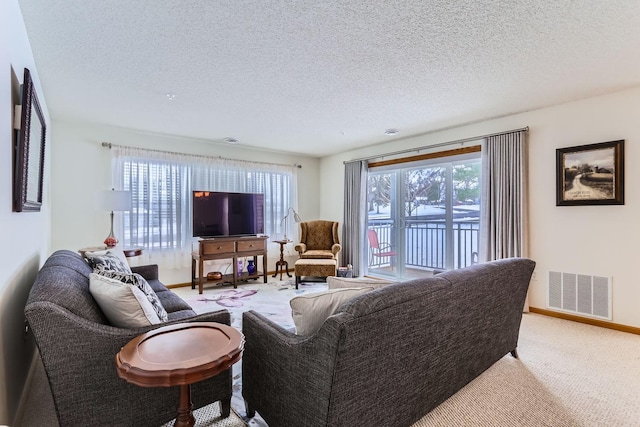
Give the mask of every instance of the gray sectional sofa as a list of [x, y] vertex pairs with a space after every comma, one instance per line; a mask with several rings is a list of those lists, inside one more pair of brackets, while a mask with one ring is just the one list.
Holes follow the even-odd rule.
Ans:
[[271, 427], [356, 426], [409, 426], [463, 387], [508, 353], [515, 356], [524, 302], [535, 263], [527, 259], [509, 259], [485, 263], [431, 277], [383, 286], [349, 300], [327, 319], [316, 334], [306, 337], [293, 334], [252, 310], [243, 314], [243, 331], [246, 341], [242, 365], [242, 391], [249, 417], [258, 412]]
[[[78, 253], [61, 249], [48, 258], [38, 274], [27, 301], [25, 315], [36, 342], [52, 392], [58, 421], [61, 426], [157, 426], [175, 418], [179, 399], [179, 387], [145, 388], [130, 384], [116, 374], [115, 356], [128, 341], [141, 334], [158, 327], [181, 322], [215, 322], [230, 325], [230, 313], [226, 310], [197, 315], [186, 302], [164, 286], [158, 279], [158, 269], [156, 265], [133, 267], [133, 271], [143, 276], [155, 291], [168, 314], [168, 322], [141, 328], [129, 329], [110, 326], [105, 316], [89, 291], [89, 278], [92, 268]], [[192, 385], [192, 398], [195, 409], [217, 401], [221, 402], [223, 415], [228, 416], [232, 394], [231, 369], [215, 377]]]

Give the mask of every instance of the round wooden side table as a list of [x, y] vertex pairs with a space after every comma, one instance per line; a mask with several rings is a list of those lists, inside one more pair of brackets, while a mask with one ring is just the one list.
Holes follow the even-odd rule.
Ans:
[[[121, 248], [126, 258], [134, 257], [142, 255], [143, 251], [143, 247], [133, 247], [129, 248]], [[104, 246], [83, 247], [85, 248], [78, 249], [78, 251], [83, 258], [87, 252], [94, 252], [106, 250], [111, 248]]]
[[117, 375], [130, 383], [143, 387], [165, 387], [180, 386], [180, 398], [177, 416], [174, 425], [178, 427], [192, 427], [194, 423], [190, 384], [210, 378], [228, 369], [240, 360], [244, 345], [244, 335], [230, 326], [212, 322], [194, 322], [177, 324], [162, 327], [138, 336], [127, 343], [116, 356]]
[[279, 272], [280, 276], [281, 281], [283, 273], [286, 273], [288, 277], [292, 277], [288, 270], [288, 262], [284, 258], [284, 246], [292, 241], [288, 240], [275, 240], [274, 243], [278, 243], [280, 246], [280, 259], [276, 263], [276, 270], [272, 277], [276, 277]]

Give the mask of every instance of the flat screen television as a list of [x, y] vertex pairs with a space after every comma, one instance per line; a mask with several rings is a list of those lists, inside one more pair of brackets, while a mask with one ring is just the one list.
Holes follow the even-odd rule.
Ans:
[[264, 233], [264, 195], [256, 193], [246, 193], [199, 191], [193, 191], [192, 204], [193, 218], [192, 225], [194, 237], [208, 238], [212, 237], [258, 235]]

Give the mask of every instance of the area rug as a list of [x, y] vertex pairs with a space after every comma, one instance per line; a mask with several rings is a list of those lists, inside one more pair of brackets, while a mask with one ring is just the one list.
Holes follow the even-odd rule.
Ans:
[[[242, 331], [242, 312], [253, 310], [268, 318], [275, 323], [290, 331], [295, 333], [295, 328], [292, 318], [289, 302], [294, 296], [324, 291], [328, 288], [326, 282], [303, 281], [296, 289], [294, 280], [277, 281], [270, 278], [268, 283], [254, 281], [241, 284], [235, 289], [230, 286], [210, 287], [205, 289], [201, 295], [188, 288], [173, 289], [199, 314], [224, 309], [228, 310], [231, 315], [231, 325]], [[232, 367], [233, 379], [233, 392], [231, 406], [242, 418], [249, 427], [269, 427], [257, 412], [255, 417], [250, 419], [245, 416], [244, 402], [241, 393], [242, 380], [241, 376], [242, 368], [242, 359]]]
[[[246, 427], [247, 425], [243, 419], [232, 409], [228, 418], [222, 418], [221, 415], [220, 406], [218, 402], [213, 403], [193, 411], [193, 414], [196, 421], [193, 427]], [[161, 427], [171, 427], [174, 425], [175, 419], [162, 425]]]
[[182, 298], [199, 314], [223, 309], [227, 309], [231, 314], [232, 326], [241, 329], [242, 325], [242, 312], [253, 310], [268, 318], [277, 324], [290, 331], [294, 331], [294, 327], [289, 302], [294, 296], [327, 290], [327, 284], [323, 282], [301, 282], [296, 290], [294, 280], [287, 281], [276, 281], [265, 283], [250, 282], [240, 285], [235, 289], [229, 286], [205, 289], [203, 294], [190, 294]]

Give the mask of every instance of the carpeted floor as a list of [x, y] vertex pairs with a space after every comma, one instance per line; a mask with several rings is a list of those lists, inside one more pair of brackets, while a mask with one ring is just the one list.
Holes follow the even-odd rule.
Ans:
[[[640, 336], [528, 313], [523, 316], [518, 349], [520, 360], [507, 355], [484, 373], [412, 426], [421, 427], [478, 426], [566, 427], [640, 426]], [[238, 287], [206, 288], [202, 296], [189, 287], [173, 289], [200, 313], [225, 308], [231, 312], [233, 326], [241, 328], [242, 311], [256, 310], [289, 330], [293, 328], [288, 302], [294, 295], [325, 290], [326, 283], [305, 283], [296, 291], [293, 282], [271, 281], [267, 284], [253, 282]], [[15, 426], [54, 426], [53, 405], [46, 381], [42, 382], [43, 372], [37, 372], [22, 417]], [[234, 378], [232, 408], [238, 415], [231, 422], [246, 422], [253, 427], [267, 427], [266, 423], [258, 416], [250, 420], [246, 419], [241, 393], [241, 361], [233, 367]], [[213, 412], [197, 425], [211, 427], [235, 427], [243, 424], [221, 424]]]

